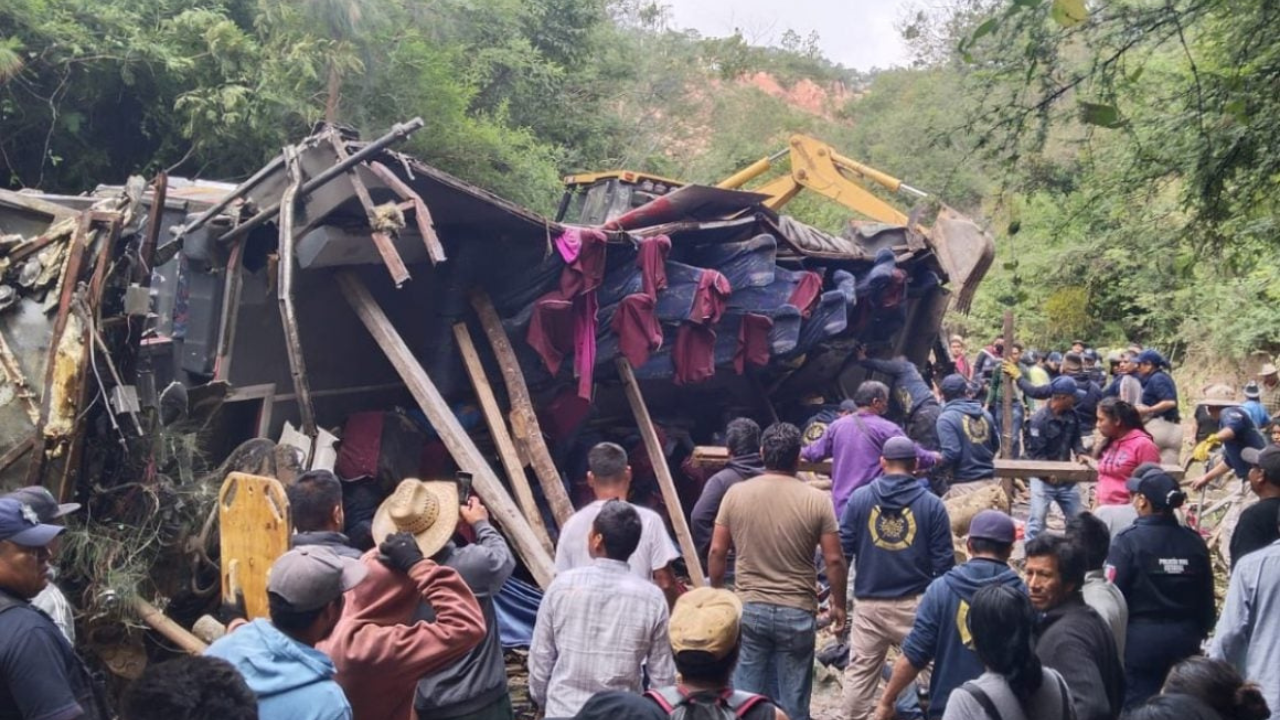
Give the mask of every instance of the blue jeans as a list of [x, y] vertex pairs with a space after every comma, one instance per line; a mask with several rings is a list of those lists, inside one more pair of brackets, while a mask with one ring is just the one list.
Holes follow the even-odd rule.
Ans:
[[816, 622], [813, 612], [783, 606], [755, 602], [745, 604], [741, 624], [741, 645], [739, 661], [733, 677], [735, 689], [767, 695], [776, 688], [778, 693], [770, 697], [793, 720], [809, 720], [816, 635]]
[[1070, 519], [1082, 512], [1083, 506], [1077, 485], [1073, 483], [1054, 485], [1037, 478], [1030, 478], [1030, 506], [1025, 538], [1029, 541], [1038, 535], [1044, 528], [1051, 501], [1057, 503], [1065, 518]]

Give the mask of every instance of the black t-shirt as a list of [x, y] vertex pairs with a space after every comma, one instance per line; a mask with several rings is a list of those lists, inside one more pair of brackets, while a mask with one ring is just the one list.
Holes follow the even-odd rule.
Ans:
[[67, 720], [71, 718], [83, 718], [87, 720], [105, 720], [109, 717], [96, 692], [89, 674], [65, 637], [48, 617], [25, 602], [13, 600], [11, 596], [0, 594], [0, 607], [9, 606], [9, 610], [0, 610], [0, 709], [0, 720]]
[[1262, 548], [1280, 539], [1280, 498], [1268, 498], [1261, 500], [1248, 508], [1241, 513], [1230, 543], [1231, 564], [1233, 569], [1242, 557], [1254, 551]]

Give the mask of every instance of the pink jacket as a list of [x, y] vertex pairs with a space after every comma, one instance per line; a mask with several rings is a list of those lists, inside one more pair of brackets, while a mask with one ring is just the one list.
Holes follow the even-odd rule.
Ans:
[[1124, 484], [1139, 465], [1148, 462], [1160, 463], [1159, 450], [1149, 435], [1144, 430], [1134, 429], [1121, 438], [1113, 441], [1102, 453], [1098, 461], [1097, 501], [1099, 505], [1113, 505], [1128, 504], [1131, 495]]
[[[413, 567], [407, 576], [383, 565], [373, 549], [360, 559], [369, 570], [367, 579], [346, 594], [343, 614], [330, 637], [317, 647], [331, 657], [337, 669], [336, 682], [344, 689], [356, 720], [413, 720], [413, 703], [417, 680], [450, 664], [480, 643], [485, 633], [485, 619], [474, 596], [457, 571], [426, 559]], [[424, 602], [434, 610], [436, 622], [412, 621]]]

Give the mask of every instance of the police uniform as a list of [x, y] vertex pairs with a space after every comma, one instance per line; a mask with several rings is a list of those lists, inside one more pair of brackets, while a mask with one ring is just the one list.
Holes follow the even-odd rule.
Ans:
[[1179, 524], [1177, 517], [1169, 513], [1144, 516], [1114, 538], [1107, 563], [1107, 577], [1124, 593], [1129, 613], [1124, 661], [1126, 677], [1126, 707], [1137, 705], [1158, 693], [1170, 668], [1178, 662], [1198, 652], [1201, 643], [1213, 627], [1215, 617], [1213, 574], [1207, 545], [1198, 533]]

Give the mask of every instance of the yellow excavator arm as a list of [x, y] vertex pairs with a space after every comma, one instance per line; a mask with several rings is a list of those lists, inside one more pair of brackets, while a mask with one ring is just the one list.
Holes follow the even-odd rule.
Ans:
[[877, 184], [893, 192], [901, 192], [924, 198], [927, 194], [887, 174], [839, 154], [828, 145], [812, 137], [796, 134], [789, 139], [788, 148], [756, 162], [719, 183], [717, 187], [725, 189], [738, 189], [767, 172], [784, 157], [790, 156], [790, 172], [752, 190], [771, 196], [764, 204], [777, 211], [805, 188], [819, 193], [873, 220], [889, 224], [906, 225], [908, 216], [879, 198], [845, 173]]

